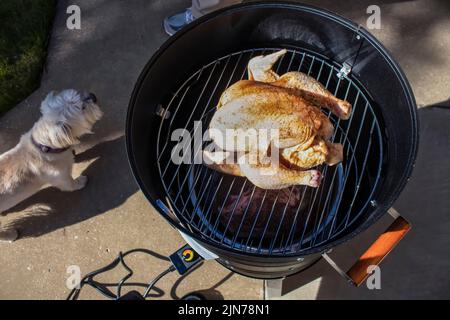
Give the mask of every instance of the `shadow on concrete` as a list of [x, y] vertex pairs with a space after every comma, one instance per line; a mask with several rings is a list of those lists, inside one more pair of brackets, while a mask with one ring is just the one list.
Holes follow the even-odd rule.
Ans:
[[[290, 298], [329, 299], [450, 299], [450, 280], [447, 275], [450, 268], [450, 255], [448, 249], [450, 245], [450, 196], [449, 192], [450, 182], [450, 125], [450, 99], [419, 110], [420, 130], [420, 146], [415, 168], [411, 179], [395, 204], [397, 211], [412, 223], [412, 229], [381, 265], [381, 290], [369, 290], [365, 284], [358, 288], [350, 287], [323, 259], [307, 270], [289, 278], [283, 283], [283, 294]], [[343, 270], [347, 270], [378, 236], [393, 220], [387, 215], [371, 228], [348, 243], [336, 248], [331, 255]]]
[[44, 189], [7, 212], [11, 213], [24, 210], [37, 204], [41, 205], [36, 209], [7, 224], [6, 228], [14, 227], [19, 230], [20, 238], [35, 237], [75, 224], [106, 212], [121, 205], [132, 195], [138, 191], [138, 187], [133, 179], [127, 163], [126, 153], [124, 145], [124, 136], [115, 140], [101, 143], [83, 153], [76, 156], [76, 162], [93, 161], [82, 174], [89, 176], [89, 182], [85, 189], [70, 193], [60, 191], [54, 188]]
[[428, 106], [425, 108], [419, 109], [422, 110], [430, 109], [432, 110], [434, 108], [439, 108], [450, 109], [450, 98], [444, 101], [439, 102], [435, 104]]

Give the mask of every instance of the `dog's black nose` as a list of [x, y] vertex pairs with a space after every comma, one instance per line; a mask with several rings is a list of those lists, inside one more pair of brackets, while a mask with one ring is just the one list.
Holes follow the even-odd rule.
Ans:
[[88, 102], [88, 103], [92, 102], [95, 103], [97, 102], [97, 98], [94, 93], [83, 92], [81, 95], [81, 97], [84, 102]]
[[91, 93], [89, 93], [88, 98], [89, 99], [94, 103], [98, 102], [97, 101], [97, 96], [96, 98], [95, 94]]

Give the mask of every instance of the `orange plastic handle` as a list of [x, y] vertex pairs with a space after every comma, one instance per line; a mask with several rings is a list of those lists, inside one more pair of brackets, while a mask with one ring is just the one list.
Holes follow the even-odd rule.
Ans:
[[400, 216], [399, 215], [384, 233], [380, 235], [377, 239], [349, 270], [347, 271], [347, 275], [353, 282], [357, 286], [364, 282], [369, 275], [368, 272], [368, 267], [372, 265], [378, 265], [395, 247], [411, 228], [410, 224], [407, 220]]

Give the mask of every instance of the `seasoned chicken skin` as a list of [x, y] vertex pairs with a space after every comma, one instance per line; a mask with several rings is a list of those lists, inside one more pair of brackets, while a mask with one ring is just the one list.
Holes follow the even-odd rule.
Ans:
[[334, 144], [319, 138], [316, 138], [313, 142], [310, 147], [304, 150], [299, 145], [281, 150], [281, 158], [284, 162], [286, 166], [293, 167], [299, 169], [309, 169], [324, 163], [331, 166], [338, 164], [342, 161], [343, 151], [343, 146], [340, 144]]
[[232, 87], [242, 95], [233, 98], [216, 111], [210, 123], [210, 127], [218, 131], [211, 132], [210, 136], [219, 147], [227, 151], [243, 151], [258, 150], [259, 146], [249, 145], [250, 141], [238, 138], [243, 136], [239, 129], [244, 131], [250, 129], [275, 129], [279, 130], [278, 143], [277, 147], [282, 148], [307, 144], [324, 128], [333, 127], [327, 117], [322, 114], [319, 109], [313, 107], [305, 100], [298, 96], [290, 89], [275, 86], [265, 83], [247, 80], [239, 82]]
[[[307, 170], [324, 163], [334, 165], [342, 161], [343, 155], [342, 145], [329, 142], [334, 130], [332, 123], [321, 111], [319, 107], [324, 107], [342, 119], [348, 119], [351, 113], [351, 105], [347, 102], [336, 98], [314, 79], [300, 72], [289, 72], [281, 76], [277, 75], [272, 69], [275, 62], [287, 52], [283, 50], [272, 54], [253, 58], [248, 64], [249, 80], [241, 80], [231, 86], [222, 94], [215, 113], [210, 123], [210, 137], [223, 153], [204, 152], [204, 156], [209, 160], [209, 167], [225, 173], [246, 177], [256, 186], [266, 189], [279, 189], [298, 184], [316, 187], [320, 185], [321, 173], [316, 170]], [[259, 129], [277, 129], [277, 136], [260, 137]], [[269, 153], [278, 153], [281, 161], [274, 163], [270, 162]], [[252, 129], [256, 139], [249, 139], [246, 133]], [[248, 161], [252, 154], [256, 154], [257, 161]], [[231, 162], [229, 157], [238, 158], [238, 163]]]

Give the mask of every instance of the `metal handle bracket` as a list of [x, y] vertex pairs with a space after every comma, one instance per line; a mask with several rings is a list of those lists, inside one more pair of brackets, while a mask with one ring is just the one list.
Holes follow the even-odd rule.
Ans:
[[398, 212], [393, 208], [389, 208], [388, 213], [395, 219], [393, 222], [372, 244], [359, 258], [347, 272], [342, 270], [326, 252], [322, 254], [323, 258], [342, 276], [351, 284], [355, 286], [359, 286], [369, 277], [368, 268], [373, 265], [379, 265], [384, 258], [391, 252], [404, 236], [408, 233], [411, 228], [410, 224], [407, 220], [400, 216]]

